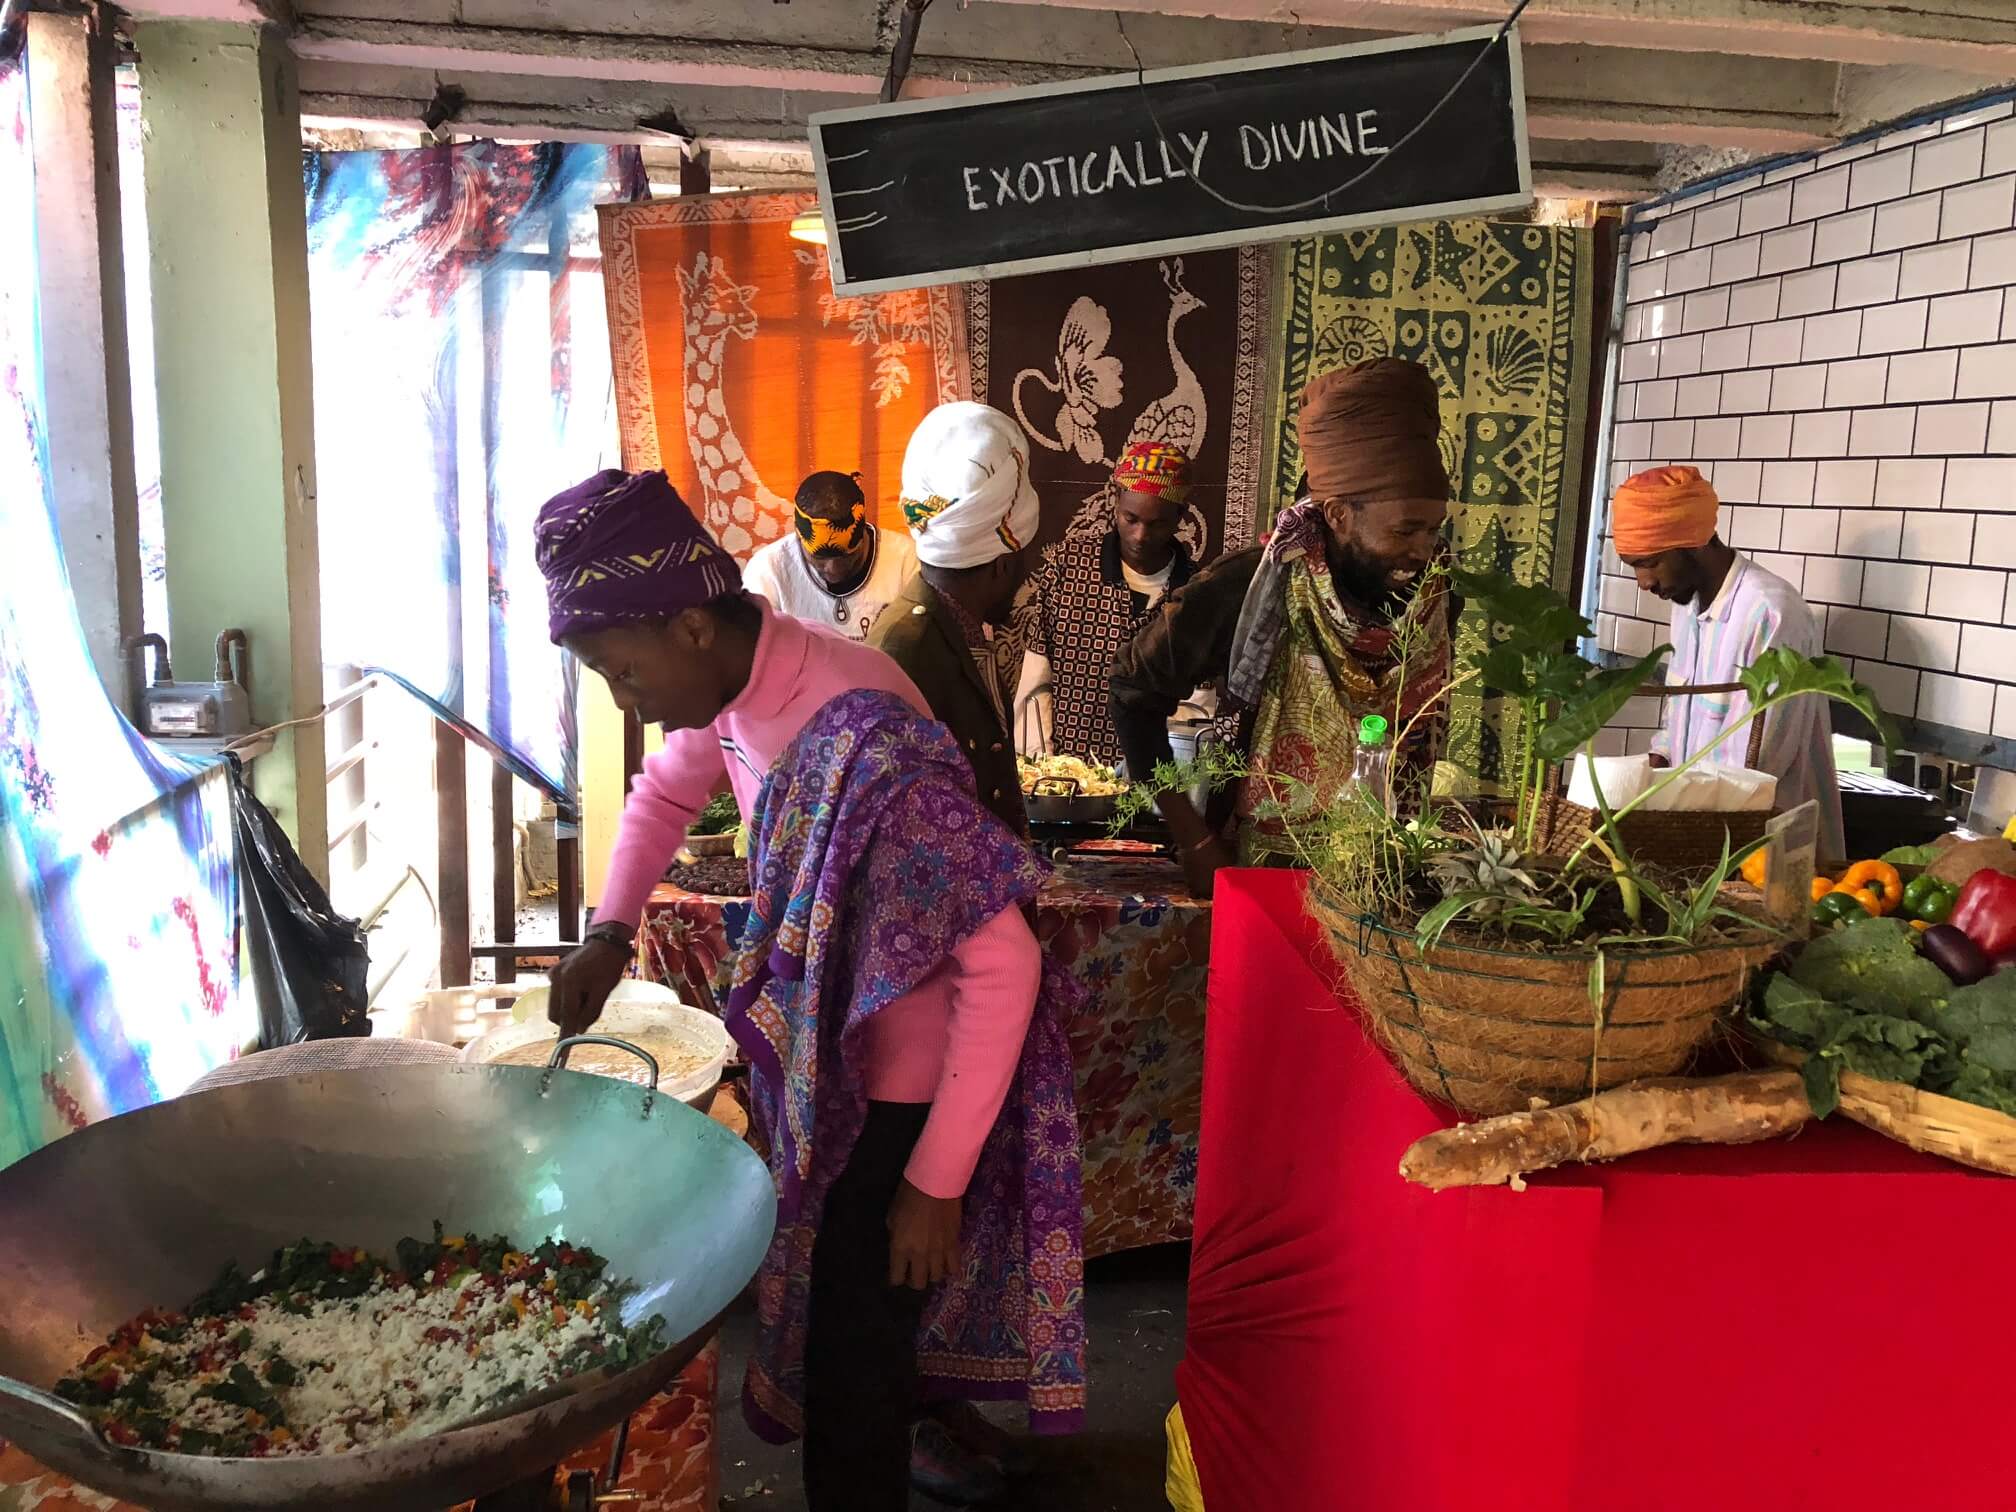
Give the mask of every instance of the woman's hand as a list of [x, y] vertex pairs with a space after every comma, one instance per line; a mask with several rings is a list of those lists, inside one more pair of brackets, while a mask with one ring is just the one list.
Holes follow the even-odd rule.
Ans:
[[905, 1285], [922, 1290], [950, 1278], [957, 1266], [963, 1203], [961, 1199], [932, 1197], [905, 1180], [900, 1185], [887, 1217], [890, 1240], [889, 1282], [892, 1286]]
[[557, 1026], [562, 1038], [582, 1034], [598, 1019], [611, 994], [623, 978], [633, 957], [633, 951], [610, 939], [593, 936], [562, 959], [549, 974], [548, 1018]]

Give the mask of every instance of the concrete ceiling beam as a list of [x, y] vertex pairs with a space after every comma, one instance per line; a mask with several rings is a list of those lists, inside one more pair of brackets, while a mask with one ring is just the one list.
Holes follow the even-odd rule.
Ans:
[[[305, 69], [392, 69], [433, 74], [479, 93], [478, 78], [494, 76], [547, 80], [549, 88], [655, 87], [668, 93], [644, 113], [701, 111], [693, 92], [729, 90], [856, 104], [879, 89], [885, 64], [878, 55], [770, 43], [692, 42], [401, 22], [312, 18], [303, 23], [294, 44]], [[1769, 62], [1747, 58], [1683, 61], [1641, 49], [1530, 48], [1526, 83], [1537, 134], [1565, 138], [1615, 138], [1780, 150], [1821, 142], [1831, 136], [1837, 68], [1829, 64]], [[911, 76], [910, 94], [938, 95], [1089, 76], [1100, 73], [1080, 66], [919, 57]], [[1152, 36], [1144, 26], [1143, 51], [1152, 64], [1164, 62]], [[344, 83], [308, 86], [332, 93], [370, 93]], [[804, 105], [802, 114], [827, 106]]]
[[292, 28], [295, 17], [288, 0], [141, 0], [119, 7], [125, 14], [139, 21], [190, 21], [256, 25], [273, 24]]
[[[850, 52], [775, 42], [734, 43], [392, 21], [310, 18], [304, 18], [293, 39], [294, 52], [304, 61], [390, 65], [449, 73], [497, 73], [679, 86], [756, 87], [872, 96], [880, 90], [887, 59], [871, 51]], [[919, 57], [910, 78], [905, 97], [951, 94], [1094, 75], [1098, 70], [1072, 66], [965, 59], [955, 61]]]
[[[667, 100], [648, 90], [615, 93], [574, 81], [492, 75], [472, 80], [468, 103], [445, 129], [467, 135], [643, 144], [648, 158], [672, 159], [680, 147], [663, 133], [638, 129], [637, 120], [664, 110]], [[812, 163], [803, 125], [806, 112], [836, 103], [831, 96], [788, 96], [777, 92], [739, 89], [682, 91], [677, 98], [680, 118], [713, 152], [716, 181], [752, 185], [810, 183]], [[390, 69], [348, 70], [339, 65], [302, 65], [303, 124], [319, 129], [418, 130], [435, 91], [435, 76], [423, 71]], [[1660, 161], [1657, 149], [1645, 143], [1582, 136], [1533, 140], [1532, 153], [1536, 190], [1550, 197], [1631, 199], [1653, 191]]]
[[[1922, 0], [1895, 4], [1884, 0], [1533, 0], [1520, 24], [1529, 43], [1576, 43], [1881, 65], [1905, 64], [1954, 70], [1986, 80], [2016, 76], [2016, 11], [2002, 0]], [[1293, 17], [1302, 24], [1406, 32], [1428, 32], [1499, 20], [1505, 7], [1476, 0], [1293, 0]], [[1280, 19], [1290, 7], [1278, 0], [996, 0], [1001, 3], [1257, 20]]]
[[1553, 100], [1528, 96], [1527, 129], [1533, 138], [1616, 139], [1684, 146], [1731, 147], [1762, 153], [1802, 151], [1828, 145], [1835, 139], [1828, 120], [1765, 110], [1682, 108]]
[[[640, 130], [632, 116], [581, 105], [564, 108], [473, 101], [441, 129], [452, 134], [501, 140], [548, 140], [622, 145], [670, 140], [665, 134]], [[430, 104], [430, 98], [396, 97], [305, 91], [301, 97], [303, 127], [320, 130], [427, 130], [423, 117]]]

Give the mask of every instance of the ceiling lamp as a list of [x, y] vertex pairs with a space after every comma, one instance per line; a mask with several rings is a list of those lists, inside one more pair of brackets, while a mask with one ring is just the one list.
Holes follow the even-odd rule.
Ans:
[[823, 246], [828, 243], [828, 234], [825, 220], [822, 213], [815, 209], [796, 215], [790, 225], [790, 236], [797, 240]]

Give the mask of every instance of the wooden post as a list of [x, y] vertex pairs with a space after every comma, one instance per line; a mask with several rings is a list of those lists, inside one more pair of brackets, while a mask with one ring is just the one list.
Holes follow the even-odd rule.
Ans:
[[580, 840], [577, 835], [557, 839], [556, 846], [559, 901], [559, 929], [561, 940], [570, 943], [579, 941], [581, 934]]
[[[167, 586], [173, 632], [188, 665], [201, 665], [200, 648], [226, 626], [245, 628], [258, 671], [250, 689], [253, 720], [260, 726], [306, 720], [280, 732], [274, 752], [251, 765], [253, 789], [288, 829], [303, 862], [320, 880], [328, 877], [327, 752], [319, 712], [324, 695], [306, 214], [296, 62], [281, 27], [143, 19], [137, 26]], [[67, 362], [89, 361], [80, 351], [49, 349]]]
[[679, 190], [681, 195], [707, 194], [711, 192], [711, 154], [706, 148], [696, 148], [682, 153], [680, 161]]
[[470, 981], [471, 957], [469, 849], [466, 747], [462, 735], [444, 721], [435, 720], [438, 855], [437, 872], [437, 900], [440, 928], [440, 986], [447, 987], [466, 985]]
[[144, 628], [166, 633], [167, 625], [144, 627], [114, 97], [114, 42], [107, 19], [93, 11], [82, 14], [35, 13], [26, 17], [35, 141], [37, 238], [44, 347], [51, 357], [44, 370], [44, 394], [55, 505], [70, 582], [88, 651], [112, 702], [130, 718], [134, 706], [124, 642]]
[[623, 792], [626, 798], [635, 779], [641, 772], [644, 750], [644, 732], [642, 724], [634, 714], [625, 714], [623, 728]]
[[[516, 941], [516, 878], [513, 811], [513, 776], [502, 763], [493, 763], [491, 784], [491, 829], [492, 833], [494, 938], [497, 944], [510, 944]], [[501, 983], [516, 979], [516, 958], [508, 953], [496, 957], [496, 979]]]

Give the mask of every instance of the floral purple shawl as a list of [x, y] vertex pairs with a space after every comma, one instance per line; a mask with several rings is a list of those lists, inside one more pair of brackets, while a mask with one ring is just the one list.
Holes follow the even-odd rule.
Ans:
[[[752, 912], [739, 943], [725, 1020], [752, 1065], [755, 1111], [779, 1194], [778, 1226], [757, 1285], [760, 1336], [744, 1388], [744, 1412], [759, 1435], [781, 1443], [801, 1434], [811, 1255], [827, 1191], [844, 1167], [866, 1117], [866, 1023], [874, 1013], [913, 988], [971, 934], [1006, 907], [1032, 902], [1047, 870], [975, 797], [970, 767], [949, 735], [892, 694], [856, 690], [829, 700], [775, 763], [751, 817]], [[917, 1363], [929, 1396], [972, 1400], [1027, 1399], [1034, 1431], [1069, 1432], [1081, 1425], [1085, 1396], [1080, 1149], [1064, 1020], [1080, 988], [1046, 957], [1042, 991], [1007, 1102], [986, 1142], [965, 1203], [961, 1270], [928, 1301], [920, 1330]]]

